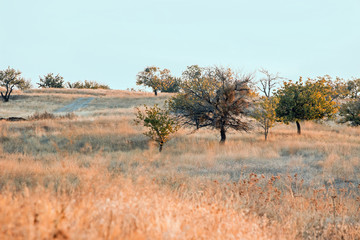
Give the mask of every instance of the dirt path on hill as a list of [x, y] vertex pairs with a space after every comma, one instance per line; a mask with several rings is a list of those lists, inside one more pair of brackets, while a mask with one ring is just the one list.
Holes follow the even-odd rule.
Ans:
[[78, 98], [74, 100], [74, 101], [67, 105], [62, 107], [55, 110], [54, 113], [67, 112], [73, 112], [85, 107], [95, 98], [93, 97], [89, 97], [87, 98]]

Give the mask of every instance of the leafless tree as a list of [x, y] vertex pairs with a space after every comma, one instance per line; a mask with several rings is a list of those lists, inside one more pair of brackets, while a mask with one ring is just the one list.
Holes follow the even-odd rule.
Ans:
[[265, 75], [265, 77], [261, 78], [259, 81], [260, 86], [257, 87], [259, 91], [265, 95], [268, 99], [271, 97], [271, 94], [274, 89], [278, 83], [279, 80], [283, 79], [285, 79], [278, 74], [280, 73], [273, 74], [271, 73], [267, 70], [263, 68], [262, 68], [258, 71], [261, 73]]
[[274, 125], [276, 118], [275, 108], [276, 106], [276, 100], [271, 95], [279, 80], [284, 78], [280, 77], [279, 73], [273, 74], [267, 70], [262, 68], [258, 71], [266, 76], [260, 79], [257, 87], [261, 94], [263, 95], [255, 105], [255, 108], [253, 112], [253, 116], [258, 122], [260, 126], [264, 131], [265, 140], [267, 140], [270, 128]]
[[219, 67], [205, 68], [200, 68], [195, 65], [188, 68], [183, 75], [183, 93], [179, 94], [170, 101], [170, 107], [177, 116], [180, 121], [184, 125], [196, 126], [197, 129], [207, 127], [220, 130], [221, 140], [219, 141], [223, 144], [226, 140], [226, 133], [228, 129], [233, 129], [239, 131], [248, 131], [250, 128], [250, 124], [245, 117], [249, 103], [250, 90], [248, 86], [249, 82], [253, 79], [253, 75], [242, 75], [236, 74], [229, 69]]

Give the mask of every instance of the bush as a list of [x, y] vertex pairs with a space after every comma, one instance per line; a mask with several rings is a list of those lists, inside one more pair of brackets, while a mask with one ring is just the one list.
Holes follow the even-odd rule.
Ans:
[[80, 81], [72, 83], [68, 82], [67, 84], [69, 88], [86, 89], [110, 89], [110, 87], [108, 85], [100, 84], [95, 81], [88, 81], [86, 80], [83, 82]]
[[39, 86], [39, 88], [64, 88], [64, 82], [63, 77], [58, 74], [55, 77], [53, 73], [50, 73], [46, 75], [45, 74], [44, 78], [38, 77], [40, 78], [40, 82], [36, 84], [40, 85]]
[[35, 113], [27, 118], [29, 119], [27, 120], [38, 120], [55, 119], [71, 119], [75, 118], [75, 114], [73, 113], [68, 113], [64, 115], [56, 115], [52, 113], [49, 113], [45, 111], [46, 112], [40, 113]]
[[26, 90], [33, 88], [33, 86], [31, 82], [31, 79], [26, 79], [28, 80], [23, 79], [25, 80], [21, 82], [18, 86], [19, 89], [23, 91]]

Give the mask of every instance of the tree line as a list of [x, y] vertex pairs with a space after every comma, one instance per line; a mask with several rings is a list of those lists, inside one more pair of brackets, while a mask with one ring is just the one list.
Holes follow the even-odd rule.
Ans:
[[[31, 80], [27, 80], [21, 76], [22, 72], [9, 67], [4, 70], [0, 70], [0, 86], [6, 89], [1, 92], [1, 96], [4, 102], [8, 102], [10, 98], [12, 91], [16, 88], [21, 89], [19, 90], [24, 90], [32, 88]], [[39, 76], [39, 81], [37, 84], [39, 88], [63, 88], [67, 87], [67, 88], [90, 89], [110, 89], [108, 85], [100, 84], [95, 81], [90, 81], [86, 80], [83, 82], [79, 81], [72, 83], [68, 82], [64, 83], [64, 78], [58, 74], [54, 76], [53, 72], [48, 74], [43, 76], [44, 77]]]
[[178, 93], [167, 101], [163, 109], [156, 105], [152, 107], [145, 106], [145, 111], [138, 108], [135, 122], [150, 129], [146, 134], [159, 143], [159, 152], [163, 147], [164, 143], [170, 139], [170, 135], [175, 132], [180, 126], [193, 127], [195, 131], [201, 128], [208, 128], [217, 129], [220, 133], [220, 143], [224, 143], [229, 129], [240, 131], [249, 131], [256, 123], [263, 129], [265, 140], [267, 140], [271, 127], [277, 122], [289, 123], [295, 121], [297, 128], [297, 133], [301, 135], [301, 122], [311, 120], [325, 120], [337, 118], [338, 122], [343, 123], [348, 122], [354, 126], [360, 126], [360, 79], [344, 80], [340, 78], [333, 79], [328, 75], [321, 77], [304, 79], [300, 77], [298, 81], [286, 80], [278, 74], [273, 74], [264, 69], [258, 70], [263, 77], [256, 81], [254, 74], [240, 74], [233, 71], [229, 68], [217, 67], [200, 67], [196, 64], [188, 67], [179, 78], [172, 76], [169, 70], [156, 67], [147, 67], [137, 75], [137, 83], [151, 88], [156, 96], [159, 92], [174, 92]]

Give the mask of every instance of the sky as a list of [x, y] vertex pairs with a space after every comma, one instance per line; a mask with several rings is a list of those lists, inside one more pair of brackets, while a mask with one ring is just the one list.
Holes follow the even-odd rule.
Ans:
[[203, 67], [217, 65], [231, 68], [242, 73], [253, 72], [260, 68], [265, 68], [274, 73], [279, 72], [282, 77], [295, 80], [302, 76], [306, 78], [326, 75], [337, 76], [347, 79], [360, 76], [360, 0], [217, 0], [79, 0], [0, 0], [0, 69], [11, 67], [22, 71], [22, 76], [31, 80], [34, 85], [39, 81], [39, 77], [51, 73], [59, 74], [68, 82], [92, 80], [109, 85], [113, 89], [136, 88], [136, 74], [147, 66], [156, 66], [170, 69], [174, 76], [180, 76], [187, 66], [195, 64]]

